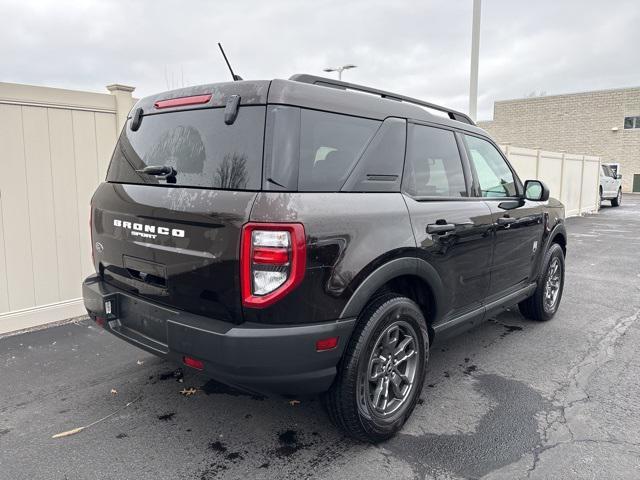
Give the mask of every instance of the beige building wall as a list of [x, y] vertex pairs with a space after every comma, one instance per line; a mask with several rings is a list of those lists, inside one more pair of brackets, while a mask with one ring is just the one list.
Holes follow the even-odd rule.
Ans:
[[640, 116], [640, 87], [622, 89], [597, 91], [563, 95], [556, 95], [513, 100], [497, 101], [494, 105], [494, 121], [478, 122], [479, 126], [489, 132], [498, 143], [515, 145], [522, 147], [571, 152], [599, 156], [603, 163], [618, 162], [622, 164], [623, 186], [624, 191], [631, 191], [634, 174], [640, 174], [640, 129], [624, 129], [624, 117], [629, 116]]
[[109, 87], [111, 95], [5, 83], [0, 83], [0, 333], [83, 314], [80, 279], [92, 272], [89, 226], [89, 200], [98, 183], [104, 178], [122, 120], [132, 106], [131, 87], [115, 85]]

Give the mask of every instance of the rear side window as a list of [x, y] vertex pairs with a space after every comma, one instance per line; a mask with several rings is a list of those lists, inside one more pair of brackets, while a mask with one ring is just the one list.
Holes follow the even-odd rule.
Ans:
[[301, 114], [300, 141], [300, 161], [298, 187], [298, 191], [339, 191], [355, 164], [378, 129], [380, 122], [368, 119], [302, 109]]
[[[224, 123], [224, 109], [201, 109], [149, 115], [145, 115], [138, 130], [133, 132], [128, 123], [121, 135], [113, 155], [107, 177], [107, 181], [127, 183], [161, 184], [235, 190], [260, 190], [261, 183], [265, 106], [241, 106], [235, 121], [231, 126]], [[148, 166], [170, 166], [176, 170], [175, 178], [164, 179], [136, 172]]]
[[483, 197], [512, 197], [517, 195], [517, 188], [515, 178], [511, 170], [502, 156], [494, 146], [486, 140], [474, 136], [464, 135], [470, 154], [472, 163], [475, 168]]
[[297, 107], [275, 105], [269, 107], [266, 129], [264, 176], [263, 189], [273, 191], [298, 191], [335, 192], [340, 191], [352, 171], [372, 142], [382, 122], [358, 117], [310, 110]]
[[456, 140], [452, 131], [422, 125], [410, 124], [408, 134], [406, 164], [403, 179], [403, 190], [413, 196], [446, 197], [467, 197], [467, 190], [461, 160]]

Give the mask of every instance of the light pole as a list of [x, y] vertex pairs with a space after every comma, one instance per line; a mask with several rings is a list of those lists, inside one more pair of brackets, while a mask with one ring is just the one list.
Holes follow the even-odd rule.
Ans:
[[481, 9], [481, 0], [473, 0], [472, 40], [471, 55], [470, 78], [469, 109], [469, 115], [475, 122], [477, 115], [478, 91], [478, 73], [479, 53], [480, 31]]
[[349, 69], [356, 68], [357, 66], [352, 64], [349, 64], [341, 66], [335, 68], [331, 67], [326, 68], [322, 71], [329, 72], [338, 72], [338, 76], [339, 80], [341, 80], [343, 71]]

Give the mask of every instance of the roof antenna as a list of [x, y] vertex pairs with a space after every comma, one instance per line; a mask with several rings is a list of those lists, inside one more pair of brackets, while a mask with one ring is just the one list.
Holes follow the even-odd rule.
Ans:
[[218, 42], [218, 45], [221, 52], [228, 67], [233, 79], [233, 81], [238, 81], [243, 80], [241, 76], [235, 74], [228, 60], [226, 55], [220, 42]]

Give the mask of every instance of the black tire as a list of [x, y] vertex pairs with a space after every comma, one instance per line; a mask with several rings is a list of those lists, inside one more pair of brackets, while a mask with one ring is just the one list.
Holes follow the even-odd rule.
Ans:
[[[400, 430], [413, 411], [422, 390], [428, 356], [429, 341], [426, 322], [419, 306], [408, 298], [394, 294], [387, 294], [371, 302], [362, 313], [339, 366], [336, 378], [331, 388], [322, 398], [333, 423], [351, 437], [367, 442], [376, 443], [389, 439]], [[394, 362], [396, 357], [390, 356], [385, 368], [378, 359], [383, 357], [381, 348], [388, 344], [380, 344], [380, 340], [389, 339], [383, 336], [394, 328], [398, 328], [397, 346], [401, 343], [400, 334], [408, 333], [403, 339], [412, 336], [415, 353], [406, 362], [404, 375], [408, 375], [409, 361], [413, 366], [413, 379], [402, 400], [397, 400], [398, 410], [385, 414], [377, 413], [371, 405], [372, 400], [369, 393], [375, 380], [370, 380], [371, 365], [376, 363], [382, 368], [375, 373], [387, 377], [387, 393], [394, 396], [393, 380], [388, 380], [392, 375], [396, 381], [400, 381], [389, 368], [389, 363]], [[388, 403], [388, 395], [383, 397], [384, 405]], [[400, 327], [407, 330], [401, 332]], [[389, 405], [396, 401], [395, 397]]]
[[[543, 267], [537, 283], [537, 287], [532, 296], [519, 303], [519, 309], [523, 316], [529, 319], [537, 321], [546, 321], [551, 319], [556, 313], [561, 301], [564, 283], [565, 267], [564, 254], [560, 244], [554, 243], [550, 245], [543, 260]], [[552, 273], [551, 267], [556, 261], [559, 269], [558, 293], [550, 306], [545, 292], [547, 284]]]
[[602, 187], [599, 187], [599, 196], [600, 202], [601, 204], [604, 199], [603, 196], [603, 191]]
[[620, 206], [622, 199], [622, 195], [621, 188], [620, 188], [615, 198], [611, 199], [611, 203], [612, 207], [616, 207]]

